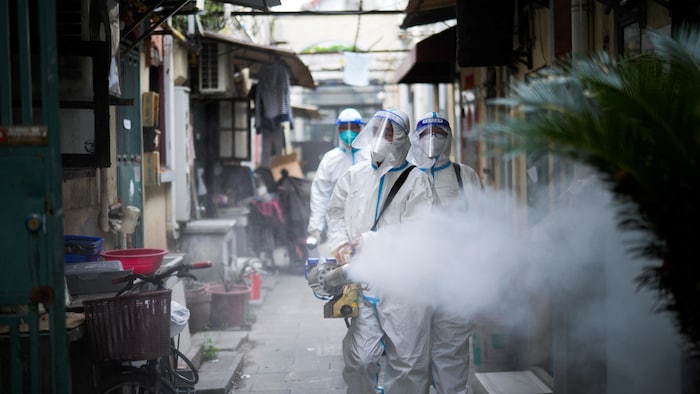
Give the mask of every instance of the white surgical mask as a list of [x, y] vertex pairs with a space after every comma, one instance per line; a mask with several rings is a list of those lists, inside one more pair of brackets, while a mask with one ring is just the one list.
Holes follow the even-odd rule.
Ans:
[[382, 139], [372, 147], [371, 156], [373, 162], [378, 163], [383, 162], [387, 157], [391, 151], [392, 143], [384, 139]]
[[437, 135], [433, 136], [428, 136], [421, 138], [419, 142], [421, 145], [422, 150], [426, 155], [427, 157], [434, 158], [438, 156], [443, 155], [447, 153], [446, 151], [448, 146], [448, 139], [444, 136]]
[[447, 152], [449, 140], [445, 137], [436, 137], [433, 142], [433, 151], [436, 156], [441, 155], [445, 155], [449, 153], [450, 152]]

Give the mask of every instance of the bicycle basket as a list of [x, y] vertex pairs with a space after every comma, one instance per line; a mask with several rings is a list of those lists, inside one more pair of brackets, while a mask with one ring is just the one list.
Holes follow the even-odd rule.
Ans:
[[85, 317], [89, 350], [94, 361], [130, 361], [154, 359], [169, 354], [171, 289], [129, 294], [121, 296], [84, 301]]

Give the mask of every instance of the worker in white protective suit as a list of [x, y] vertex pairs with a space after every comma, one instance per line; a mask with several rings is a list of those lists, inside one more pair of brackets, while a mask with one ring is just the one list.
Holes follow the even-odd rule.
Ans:
[[[410, 160], [425, 173], [429, 174], [436, 196], [437, 205], [449, 210], [467, 210], [469, 215], [478, 209], [478, 194], [484, 189], [479, 176], [471, 167], [450, 161], [450, 156], [453, 136], [449, 123], [444, 116], [436, 112], [429, 112], [421, 117], [417, 122], [415, 129], [410, 136], [411, 141]], [[438, 394], [466, 394], [469, 362], [469, 339], [471, 324], [468, 318], [435, 305], [432, 314], [432, 323], [430, 331], [431, 345], [431, 375], [434, 387]]]
[[[408, 116], [399, 109], [377, 111], [353, 142], [353, 147], [370, 150], [370, 160], [351, 167], [337, 182], [327, 209], [328, 245], [340, 265], [345, 264], [361, 243], [377, 231], [391, 231], [391, 225], [405, 221], [422, 210], [432, 208], [433, 196], [428, 175], [409, 165], [406, 159], [410, 146], [410, 127]], [[359, 316], [352, 320], [342, 344], [345, 365], [343, 375], [349, 394], [364, 394], [378, 392], [389, 394], [421, 394], [429, 392], [429, 359], [425, 356], [429, 350], [430, 307], [374, 288], [369, 284], [371, 291], [364, 288], [359, 306]], [[384, 388], [379, 387], [379, 360], [385, 352]], [[394, 196], [386, 210], [382, 209], [390, 193]], [[403, 183], [398, 181], [404, 171], [408, 171]], [[397, 182], [401, 185], [395, 193], [390, 192]]]
[[338, 135], [338, 146], [324, 154], [319, 164], [312, 183], [310, 198], [310, 215], [307, 230], [309, 237], [306, 243], [312, 247], [321, 241], [321, 237], [326, 229], [326, 208], [336, 182], [343, 173], [353, 165], [369, 158], [367, 151], [352, 147], [352, 143], [359, 133], [364, 124], [361, 114], [353, 108], [347, 108], [340, 112], [336, 122]]

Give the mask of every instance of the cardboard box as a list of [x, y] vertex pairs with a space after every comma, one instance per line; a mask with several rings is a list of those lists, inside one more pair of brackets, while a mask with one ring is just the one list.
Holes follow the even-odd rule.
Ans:
[[159, 95], [154, 92], [144, 92], [142, 95], [141, 109], [142, 111], [142, 127], [157, 127], [158, 122], [159, 110]]
[[476, 378], [477, 386], [469, 393], [482, 394], [518, 393], [541, 394], [549, 394], [553, 393], [552, 389], [543, 382], [531, 371], [512, 371], [481, 373], [476, 373]]
[[159, 154], [158, 150], [153, 152], [145, 152], [143, 155], [143, 181], [145, 186], [156, 186], [160, 184], [160, 163]]
[[283, 155], [275, 156], [271, 158], [271, 170], [273, 177], [275, 181], [279, 181], [282, 176], [281, 174], [283, 169], [286, 169], [290, 176], [300, 178], [305, 178], [299, 162], [298, 161], [296, 152], [287, 155]]
[[514, 340], [511, 328], [504, 325], [500, 325], [482, 317], [474, 325], [469, 340], [469, 368], [467, 385], [470, 393], [475, 393], [482, 394], [486, 392], [477, 389], [480, 385], [476, 378], [476, 373], [512, 371], [515, 367], [514, 348]]
[[491, 371], [490, 367], [501, 367], [507, 369], [512, 368], [513, 356], [513, 340], [512, 335], [506, 328], [494, 326], [490, 327], [477, 327], [472, 331], [470, 345], [470, 359], [477, 370], [486, 371]]

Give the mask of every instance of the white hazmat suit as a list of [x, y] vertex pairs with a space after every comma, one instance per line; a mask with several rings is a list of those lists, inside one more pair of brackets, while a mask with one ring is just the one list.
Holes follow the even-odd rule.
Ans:
[[[394, 295], [381, 293], [381, 289], [373, 289], [373, 294], [363, 290], [359, 308], [359, 316], [354, 318], [343, 341], [343, 350], [345, 365], [343, 376], [347, 385], [347, 394], [366, 394], [378, 391], [379, 361], [384, 351], [386, 356], [386, 369], [384, 373], [384, 392], [388, 394], [420, 394], [429, 392], [429, 360], [425, 356], [429, 350], [430, 307]], [[379, 110], [359, 134], [352, 146], [370, 149], [371, 160], [352, 166], [337, 182], [327, 210], [328, 232], [328, 246], [335, 251], [340, 251], [365, 239], [373, 233], [371, 229], [392, 186], [400, 175], [410, 164], [405, 160], [410, 147], [408, 116], [399, 110]], [[391, 231], [390, 225], [402, 222], [424, 209], [430, 209], [432, 202], [432, 189], [427, 175], [414, 168], [378, 221], [377, 231]], [[340, 264], [345, 263], [341, 252], [335, 253]]]
[[[483, 188], [480, 178], [472, 168], [463, 164], [457, 164], [459, 176], [453, 162], [449, 159], [452, 142], [452, 133], [449, 123], [444, 116], [436, 112], [426, 113], [417, 123], [415, 130], [411, 134], [411, 146], [410, 157], [412, 162], [429, 175], [440, 205], [446, 209], [468, 210], [469, 214], [479, 206], [477, 195]], [[469, 362], [469, 338], [471, 326], [468, 318], [438, 306], [433, 309], [430, 333], [431, 341], [431, 373], [434, 386], [438, 394], [466, 394]], [[462, 185], [458, 180], [458, 175]]]
[[340, 112], [336, 122], [339, 135], [337, 147], [325, 153], [320, 162], [312, 182], [310, 198], [310, 214], [307, 231], [310, 236], [314, 237], [316, 241], [320, 241], [320, 235], [327, 229], [325, 220], [326, 208], [336, 182], [345, 171], [353, 165], [369, 158], [367, 151], [351, 147], [352, 142], [364, 124], [360, 114], [356, 109], [348, 108]]

